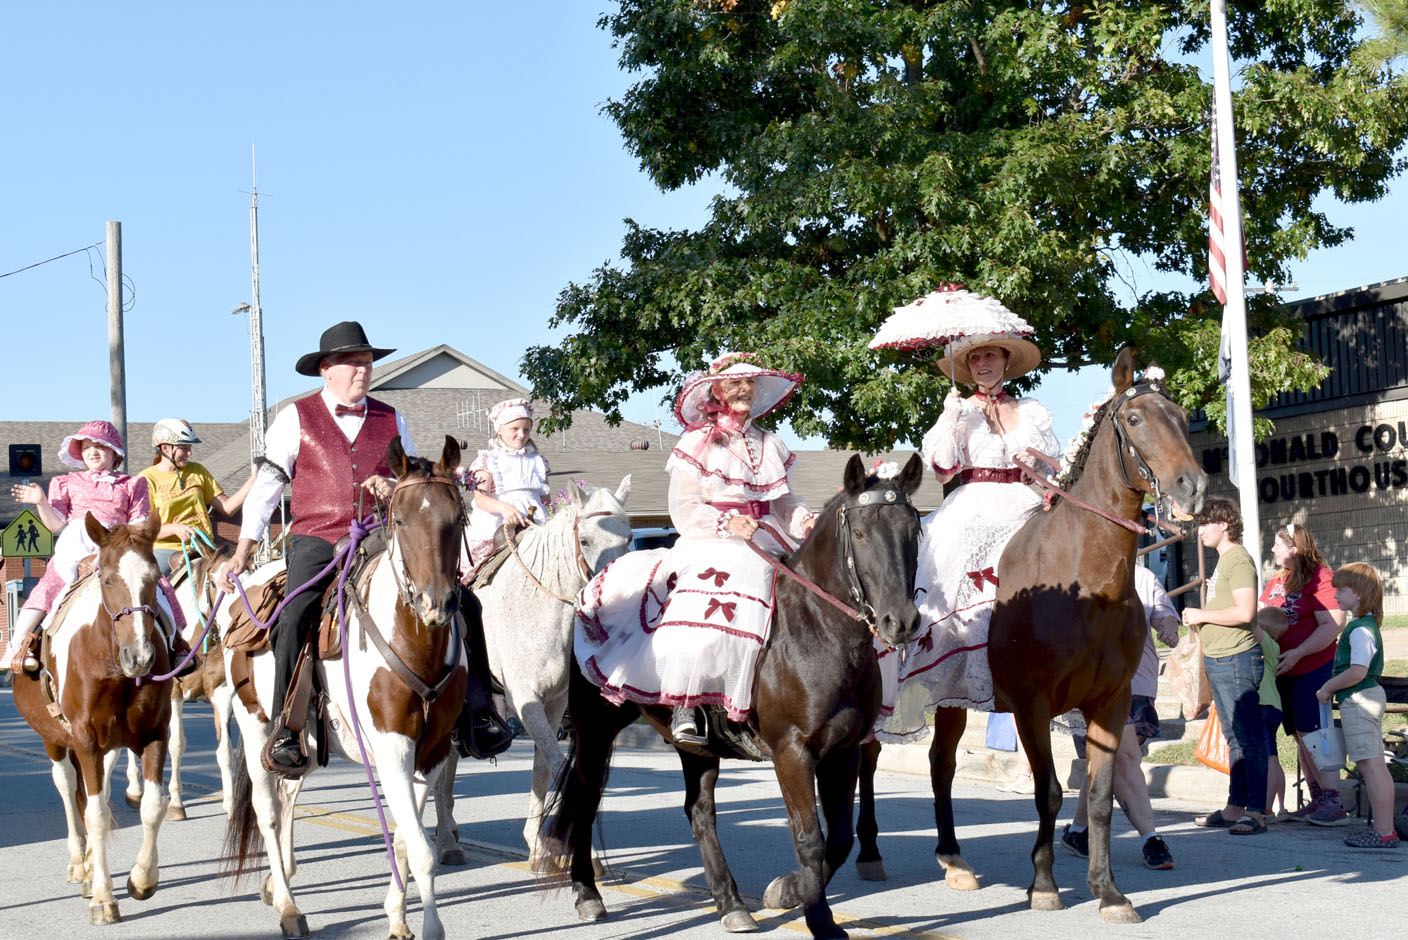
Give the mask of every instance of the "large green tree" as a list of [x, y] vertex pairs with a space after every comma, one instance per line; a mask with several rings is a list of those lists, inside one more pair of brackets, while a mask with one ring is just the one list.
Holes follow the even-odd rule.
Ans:
[[[936, 414], [947, 382], [929, 357], [871, 353], [866, 342], [888, 312], [948, 280], [997, 297], [1033, 323], [1050, 368], [1105, 363], [1126, 343], [1166, 364], [1187, 405], [1216, 401], [1216, 384], [1205, 379], [1216, 349], [1219, 309], [1205, 289], [1130, 292], [1130, 272], [1146, 266], [1206, 285], [1211, 53], [1206, 1], [1019, 2], [998, 0], [623, 0], [600, 24], [614, 36], [622, 67], [640, 76], [624, 96], [604, 107], [653, 181], [667, 191], [694, 182], [718, 187], [709, 218], [698, 230], [653, 230], [628, 221], [621, 257], [564, 289], [552, 324], [569, 328], [560, 345], [530, 348], [523, 369], [562, 423], [574, 407], [602, 408], [615, 418], [629, 393], [672, 383], [720, 349], [759, 349], [768, 361], [809, 377], [786, 413], [799, 434], [823, 434], [835, 446], [882, 448], [919, 437]], [[1258, 0], [1229, 3], [1240, 170], [1250, 277], [1282, 282], [1309, 249], [1343, 243], [1350, 235], [1313, 204], [1327, 190], [1343, 201], [1376, 200], [1404, 166], [1397, 154], [1408, 132], [1408, 88], [1385, 66], [1358, 56], [1361, 19], [1342, 0]], [[1279, 329], [1274, 298], [1251, 299], [1255, 398], [1317, 382], [1324, 370], [1295, 348], [1296, 329]]]

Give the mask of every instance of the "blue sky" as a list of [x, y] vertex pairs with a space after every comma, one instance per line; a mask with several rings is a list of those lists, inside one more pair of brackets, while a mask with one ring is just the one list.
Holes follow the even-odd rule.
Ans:
[[[409, 353], [444, 342], [515, 377], [525, 347], [553, 341], [546, 324], [561, 288], [617, 254], [626, 216], [653, 227], [691, 226], [705, 217], [710, 187], [662, 195], [645, 178], [599, 107], [630, 84], [596, 21], [606, 2], [518, 0], [514, 3], [17, 4], [8, 9], [0, 46], [5, 132], [0, 148], [0, 274], [102, 240], [107, 219], [123, 222], [124, 269], [136, 291], [125, 319], [129, 419], [148, 421], [173, 413], [199, 421], [241, 421], [250, 409], [247, 321], [229, 310], [250, 298], [248, 223], [251, 143], [258, 147], [262, 296], [270, 403], [309, 387], [291, 368], [327, 325], [347, 317], [363, 321], [374, 341]], [[107, 317], [98, 249], [0, 279], [0, 312], [10, 367], [0, 420], [78, 420], [108, 416]], [[1355, 225], [1359, 238], [1349, 246], [1317, 253], [1297, 267], [1293, 299], [1408, 275], [1393, 217], [1404, 209], [1402, 181], [1387, 200], [1333, 211], [1333, 221]], [[1109, 384], [1105, 374], [1050, 375], [1037, 393], [1054, 412], [1063, 438], [1078, 429], [1082, 409]], [[636, 398], [626, 417], [650, 422], [655, 395]], [[1153, 271], [1133, 271], [1138, 286], [1155, 285]]]

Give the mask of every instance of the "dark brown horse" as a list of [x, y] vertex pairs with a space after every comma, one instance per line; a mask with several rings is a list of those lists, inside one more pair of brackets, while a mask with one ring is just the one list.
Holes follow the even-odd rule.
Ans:
[[156, 619], [158, 571], [151, 545], [161, 522], [154, 513], [144, 524], [120, 525], [109, 531], [89, 513], [82, 524], [99, 548], [98, 569], [75, 587], [44, 651], [42, 671], [36, 676], [15, 673], [14, 698], [17, 709], [41, 736], [50, 759], [68, 823], [68, 881], [83, 882], [92, 924], [120, 922], [107, 855], [107, 840], [110, 832], [109, 775], [121, 749], [128, 748], [140, 754], [144, 784], [140, 806], [144, 840], [127, 882], [128, 895], [140, 901], [151, 897], [158, 887], [157, 835], [167, 807], [162, 787], [171, 703], [171, 682], [139, 682], [144, 676], [170, 671], [168, 653]]
[[[852, 814], [861, 742], [870, 731], [880, 706], [880, 679], [871, 632], [895, 646], [912, 639], [919, 617], [910, 595], [917, 561], [918, 517], [908, 499], [921, 482], [922, 465], [914, 456], [896, 479], [868, 478], [857, 455], [846, 466], [843, 489], [820, 513], [813, 532], [787, 564], [835, 596], [851, 599], [868, 613], [872, 626], [846, 615], [788, 577], [777, 577], [774, 620], [758, 666], [750, 728], [771, 755], [787, 809], [800, 867], [768, 885], [764, 903], [771, 907], [804, 907], [808, 927], [818, 937], [846, 937], [833, 919], [824, 886], [849, 853], [853, 840]], [[609, 703], [575, 668], [568, 699], [575, 743], [559, 778], [548, 836], [569, 847], [577, 913], [584, 920], [604, 920], [607, 912], [596, 885], [591, 856], [591, 835], [617, 734], [640, 714], [669, 741], [670, 707]], [[758, 929], [739, 894], [718, 840], [713, 799], [721, 754], [692, 745], [677, 746], [685, 777], [685, 809], [703, 858], [705, 872], [725, 929], [735, 932]], [[818, 801], [825, 820], [825, 836], [817, 810]]]
[[[1051, 718], [1079, 708], [1088, 723], [1089, 815], [1091, 830], [1088, 884], [1107, 921], [1136, 923], [1140, 917], [1115, 884], [1109, 865], [1109, 832], [1113, 792], [1113, 756], [1129, 712], [1131, 682], [1149, 629], [1133, 585], [1137, 533], [1062, 498], [1047, 512], [1036, 512], [1013, 536], [1004, 550], [988, 645], [997, 710], [1012, 711], [1033, 772], [1040, 823], [1032, 856], [1036, 873], [1028, 894], [1033, 909], [1049, 910], [1063, 907], [1052, 873], [1054, 823], [1062, 801], [1062, 788], [1054, 773], [1049, 730]], [[1086, 449], [1076, 457], [1077, 477], [1069, 486], [1071, 496], [1130, 522], [1142, 520], [1145, 498], [1167, 497], [1185, 514], [1201, 511], [1208, 481], [1187, 443], [1187, 416], [1154, 382], [1134, 383], [1131, 352], [1121, 352], [1112, 371], [1115, 394], [1100, 412]], [[961, 856], [955, 834], [951, 794], [958, 743], [967, 720], [964, 709], [937, 709], [930, 761], [939, 842], [936, 853], [951, 888], [976, 889], [973, 870]], [[861, 784], [861, 877], [884, 878], [877, 847], [872, 781], [879, 744], [867, 749]]]

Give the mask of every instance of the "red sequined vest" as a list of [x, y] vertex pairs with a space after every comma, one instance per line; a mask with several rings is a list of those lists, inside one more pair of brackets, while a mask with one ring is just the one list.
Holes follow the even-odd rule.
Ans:
[[[395, 409], [372, 398], [366, 398], [367, 412], [357, 438], [350, 443], [337, 425], [318, 392], [295, 402], [299, 417], [301, 435], [291, 487], [292, 534], [313, 536], [334, 544], [348, 533], [349, 525], [357, 514], [358, 496], [362, 482], [372, 475], [391, 476], [387, 460], [387, 445], [398, 433]], [[369, 494], [362, 501], [364, 511], [369, 511], [371, 503]]]

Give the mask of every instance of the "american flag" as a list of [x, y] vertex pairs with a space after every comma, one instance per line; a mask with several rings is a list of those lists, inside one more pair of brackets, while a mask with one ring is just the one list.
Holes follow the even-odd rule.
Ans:
[[1222, 200], [1217, 120], [1214, 116], [1211, 135], [1212, 153], [1209, 198], [1209, 268], [1210, 286], [1219, 303], [1227, 304]]

